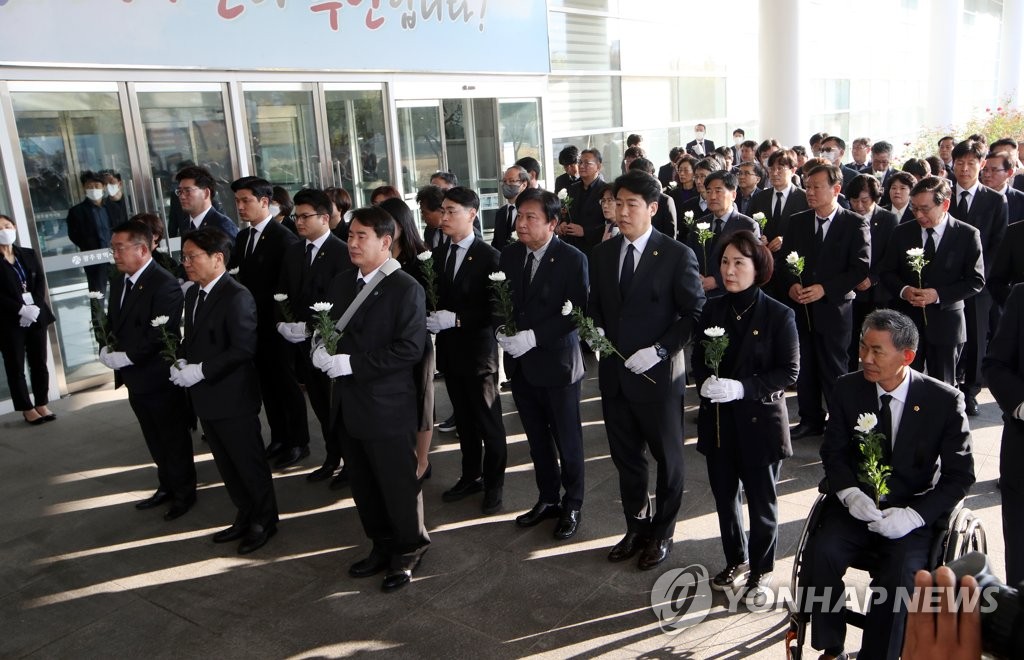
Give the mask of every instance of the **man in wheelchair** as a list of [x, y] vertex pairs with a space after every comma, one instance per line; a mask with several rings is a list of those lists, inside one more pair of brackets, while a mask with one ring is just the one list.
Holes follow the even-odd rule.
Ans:
[[[970, 432], [962, 392], [910, 368], [919, 343], [919, 333], [911, 318], [887, 308], [869, 314], [862, 327], [860, 345], [862, 371], [846, 375], [837, 382], [821, 451], [830, 504], [823, 512], [821, 524], [807, 542], [801, 574], [803, 612], [811, 616], [813, 648], [823, 651], [821, 659], [845, 658], [844, 574], [851, 565], [863, 564], [868, 553], [872, 588], [876, 593], [865, 619], [863, 644], [857, 660], [898, 659], [902, 647], [908, 601], [913, 591], [915, 571], [927, 568], [934, 522], [944, 520], [964, 497], [975, 480]], [[868, 422], [858, 418], [868, 412], [878, 419], [873, 431], [881, 434], [879, 465], [892, 467], [878, 504], [869, 478], [865, 476], [865, 455], [861, 447]]]

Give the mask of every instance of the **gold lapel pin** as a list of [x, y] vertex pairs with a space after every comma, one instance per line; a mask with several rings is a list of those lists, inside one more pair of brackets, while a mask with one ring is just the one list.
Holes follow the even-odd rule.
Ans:
[[554, 257], [551, 257], [550, 260], [551, 263], [555, 262], [554, 261]]
[[657, 250], [654, 250], [652, 253], [653, 256], [658, 256], [658, 254], [659, 254]]
[[920, 406], [916, 405], [912, 407], [915, 412], [919, 412], [920, 410]]
[[752, 334], [755, 336], [757, 336], [759, 335], [759, 331], [755, 329]]
[[473, 259], [473, 257], [472, 256], [468, 256], [465, 258], [469, 261], [472, 261]]

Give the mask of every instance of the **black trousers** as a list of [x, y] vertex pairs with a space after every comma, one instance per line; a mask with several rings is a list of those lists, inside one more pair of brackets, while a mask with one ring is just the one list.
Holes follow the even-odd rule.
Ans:
[[981, 369], [981, 362], [986, 352], [993, 304], [993, 300], [988, 289], [984, 287], [980, 293], [965, 300], [965, 312], [967, 340], [959, 357], [956, 370], [956, 380], [965, 394], [976, 396], [980, 392], [982, 380]]
[[506, 432], [503, 424], [497, 373], [478, 374], [473, 364], [467, 369], [448, 369], [445, 373], [445, 384], [454, 409], [462, 456], [462, 479], [473, 479], [482, 477], [486, 489], [503, 487], [507, 458]]
[[237, 510], [235, 523], [243, 526], [260, 525], [266, 528], [278, 522], [278, 511], [270, 468], [265, 456], [258, 415], [254, 414], [215, 420], [201, 419], [202, 426], [228, 493]]
[[339, 419], [335, 427], [349, 471], [352, 493], [364, 531], [373, 544], [373, 552], [389, 556], [391, 568], [397, 570], [414, 568], [417, 559], [426, 549], [430, 542], [424, 523], [422, 497], [416, 476], [417, 462], [415, 451], [416, 435], [414, 430], [399, 435], [356, 438], [347, 432], [343, 420]]
[[928, 326], [923, 322], [916, 322], [920, 336], [919, 349], [910, 367], [955, 387], [957, 366], [964, 344], [935, 344], [930, 341]]
[[[6, 376], [15, 410], [26, 411], [48, 403], [49, 376], [46, 359], [47, 326], [37, 322], [23, 329], [16, 322], [0, 330], [0, 348], [2, 352]], [[32, 398], [30, 398], [28, 385], [25, 376], [26, 358], [28, 363], [31, 381]]]
[[[584, 458], [580, 409], [581, 382], [559, 387], [536, 387], [529, 385], [519, 372], [512, 377], [512, 393], [529, 445], [540, 502], [551, 504], [563, 503], [566, 509], [581, 509], [584, 492]], [[560, 496], [562, 486], [565, 490], [564, 499]]]
[[[852, 517], [841, 503], [831, 497], [822, 516], [822, 524], [809, 540], [800, 577], [801, 589], [813, 587], [816, 600], [804, 598], [805, 612], [811, 613], [812, 647], [821, 650], [844, 646], [846, 629], [845, 613], [839, 604], [844, 597], [843, 577], [852, 563], [870, 549], [878, 558], [871, 572], [871, 588], [885, 590], [885, 602], [872, 602], [867, 614], [859, 658], [898, 660], [902, 649], [906, 618], [905, 604], [912, 593], [915, 571], [926, 568], [931, 537], [929, 527], [920, 528], [901, 539], [891, 540], [867, 530], [867, 524]], [[906, 597], [903, 601], [898, 597], [901, 589]]]
[[[673, 395], [669, 400], [647, 403], [632, 402], [620, 394], [616, 396], [602, 396], [602, 407], [611, 456], [619, 475], [620, 493], [627, 530], [657, 539], [668, 539], [674, 535], [676, 521], [681, 505], [684, 477], [682, 418], [680, 414], [681, 397]], [[656, 509], [649, 498], [647, 450], [657, 462]]]
[[259, 337], [259, 345], [253, 360], [259, 376], [263, 405], [270, 430], [270, 443], [280, 443], [287, 447], [307, 447], [309, 443], [308, 421], [306, 403], [294, 371], [292, 346], [274, 331], [272, 336], [264, 332]]
[[196, 492], [196, 476], [191, 435], [188, 428], [188, 418], [182, 413], [189, 408], [185, 390], [169, 384], [158, 391], [135, 394], [129, 388], [129, 402], [138, 421], [149, 452], [157, 468], [159, 490], [170, 493], [175, 502], [184, 503], [194, 499]]
[[[715, 499], [722, 543], [727, 565], [749, 562], [751, 573], [762, 574], [773, 572], [778, 536], [776, 485], [780, 474], [781, 461], [763, 465], [750, 465], [742, 460], [741, 448], [737, 446], [727, 451], [718, 450], [706, 456], [710, 486]], [[750, 520], [749, 544], [743, 528], [742, 497], [740, 493], [745, 491]]]
[[[806, 317], [797, 309], [800, 357], [800, 371], [797, 382], [797, 399], [800, 421], [801, 423], [819, 427], [824, 426], [826, 411], [831, 403], [832, 392], [839, 377], [848, 373], [848, 352], [852, 331], [852, 309], [847, 310], [847, 322], [839, 329], [824, 330], [814, 327], [808, 331], [806, 327]], [[825, 408], [821, 407], [823, 399]]]
[[341, 463], [341, 451], [340, 442], [337, 436], [331, 432], [331, 383], [327, 375], [312, 365], [310, 354], [310, 344], [308, 340], [293, 346], [295, 353], [295, 358], [294, 362], [298, 380], [304, 384], [309, 403], [318, 422], [325, 445], [326, 451], [325, 463], [329, 463], [336, 466]]

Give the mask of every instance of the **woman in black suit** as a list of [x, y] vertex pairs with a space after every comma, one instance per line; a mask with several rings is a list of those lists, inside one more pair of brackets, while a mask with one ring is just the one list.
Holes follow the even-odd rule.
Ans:
[[[55, 319], [45, 300], [45, 283], [41, 267], [32, 250], [16, 246], [16, 226], [10, 217], [0, 214], [0, 254], [2, 258], [0, 282], [0, 347], [3, 357], [7, 380], [15, 408], [21, 411], [26, 422], [33, 425], [55, 420], [57, 416], [47, 407], [49, 380], [46, 351], [47, 327]], [[32, 388], [31, 399], [24, 373], [26, 357], [28, 361]]]
[[[425, 341], [423, 356], [414, 368], [419, 414], [419, 425], [417, 431], [416, 453], [417, 457], [417, 478], [421, 481], [430, 478], [431, 472], [429, 457], [434, 419], [434, 383], [435, 359], [433, 343], [429, 335]], [[378, 205], [393, 217], [396, 223], [396, 235], [392, 247], [392, 255], [401, 265], [403, 270], [417, 280], [426, 291], [427, 285], [422, 265], [417, 256], [422, 253], [429, 251], [419, 234], [410, 207], [399, 198], [387, 198]]]
[[[705, 347], [698, 339], [693, 352], [693, 373], [700, 386], [701, 402], [698, 420], [698, 450], [706, 457], [710, 484], [715, 498], [727, 567], [712, 579], [712, 587], [721, 591], [745, 583], [744, 601], [753, 604], [771, 579], [777, 542], [777, 483], [782, 459], [791, 455], [788, 414], [784, 398], [785, 388], [796, 382], [799, 369], [799, 348], [793, 310], [766, 295], [758, 288], [770, 280], [773, 270], [772, 254], [751, 231], [741, 230], [724, 237], [721, 267], [726, 295], [706, 301], [696, 335], [703, 340], [705, 328], [723, 327], [729, 340], [716, 376], [705, 363]], [[746, 494], [751, 525], [748, 542], [743, 530], [740, 484]]]

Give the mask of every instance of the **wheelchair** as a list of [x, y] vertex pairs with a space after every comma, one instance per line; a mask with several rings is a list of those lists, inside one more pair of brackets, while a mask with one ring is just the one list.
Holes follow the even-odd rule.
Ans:
[[[933, 525], [933, 534], [928, 563], [929, 571], [971, 552], [976, 551], [987, 554], [987, 541], [985, 531], [980, 520], [961, 500], [947, 518], [936, 521]], [[802, 612], [799, 584], [799, 575], [804, 562], [804, 556], [810, 537], [821, 526], [823, 513], [830, 504], [841, 506], [835, 498], [827, 493], [827, 483], [823, 480], [819, 487], [819, 493], [804, 524], [795, 553], [790, 583], [792, 599], [788, 604], [790, 610], [788, 630], [785, 639], [787, 660], [801, 660], [810, 616]], [[847, 624], [863, 629], [866, 615], [846, 607], [845, 616]], [[868, 571], [874, 559], [869, 552], [850, 568]]]

